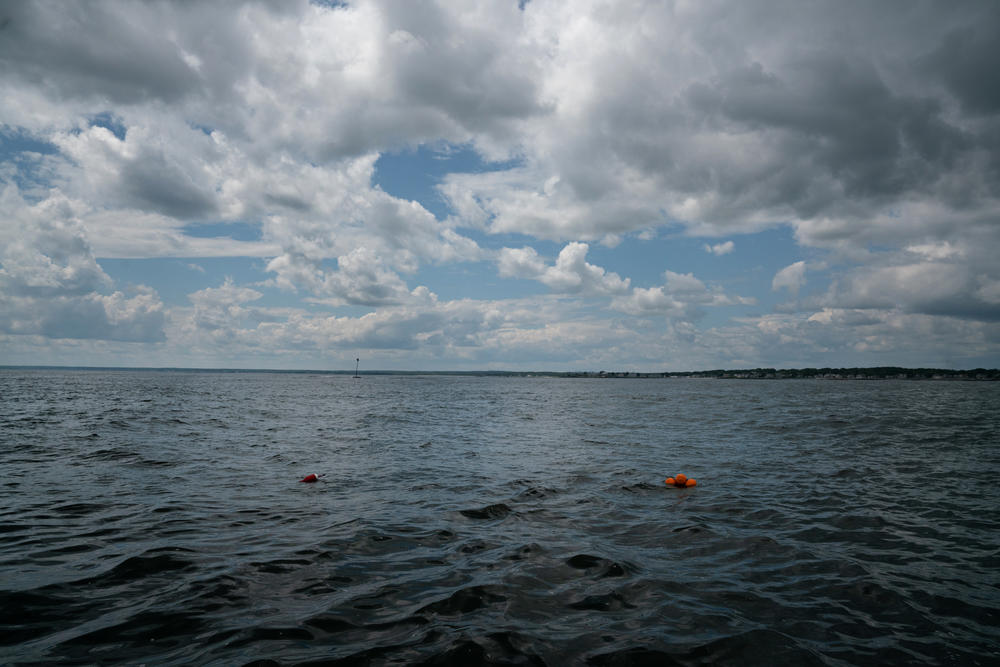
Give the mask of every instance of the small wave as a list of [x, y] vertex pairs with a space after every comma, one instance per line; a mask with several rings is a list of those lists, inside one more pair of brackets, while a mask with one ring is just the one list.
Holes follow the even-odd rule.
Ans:
[[545, 550], [538, 543], [531, 543], [518, 548], [504, 557], [507, 560], [517, 561], [531, 559], [543, 554]]
[[[53, 382], [36, 382], [32, 422], [5, 421], [0, 506], [0, 652], [10, 663], [41, 664], [289, 664], [811, 664], [819, 656], [829, 664], [991, 664], [998, 633], [996, 483], [999, 386], [919, 385], [928, 396], [913, 396], [890, 384], [860, 385], [830, 396], [831, 383], [635, 383], [519, 382], [458, 379], [370, 379], [346, 393], [338, 377], [201, 374], [122, 374], [109, 387], [98, 373], [66, 376], [81, 388], [63, 402], [49, 396]], [[690, 493], [665, 488], [660, 475], [680, 470], [713, 476]], [[335, 472], [337, 484], [297, 485], [302, 467]], [[941, 424], [921, 414], [970, 404], [981, 407]], [[921, 462], [933, 461], [935, 475], [961, 482], [945, 488], [921, 473]], [[866, 405], [890, 396], [900, 411]], [[538, 416], [533, 423], [517, 418], [525, 409]], [[407, 428], [389, 418], [398, 406]]]
[[682, 533], [690, 535], [694, 535], [705, 532], [710, 532], [707, 526], [700, 523], [696, 523], [671, 529], [673, 533]]
[[588, 554], [577, 554], [567, 559], [565, 563], [572, 568], [578, 570], [583, 570], [595, 574], [599, 577], [618, 577], [625, 576], [629, 570], [635, 569], [628, 566], [623, 566], [616, 562], [601, 557]]
[[81, 454], [79, 458], [84, 461], [123, 461], [139, 457], [137, 453], [126, 449], [115, 447], [109, 447], [95, 450]]
[[634, 484], [621, 486], [621, 490], [631, 493], [640, 493], [652, 491], [657, 491], [664, 486], [661, 485], [653, 484], [646, 482], [639, 482]]
[[425, 666], [470, 665], [534, 665], [543, 666], [547, 663], [537, 654], [526, 652], [520, 635], [508, 632], [500, 632], [472, 639], [462, 639], [454, 642], [443, 651], [424, 660], [420, 664]]
[[92, 503], [70, 503], [62, 505], [56, 505], [51, 509], [58, 514], [71, 517], [81, 517], [107, 509], [107, 505]]
[[781, 632], [765, 629], [756, 629], [743, 633], [724, 637], [687, 650], [667, 651], [641, 646], [593, 655], [587, 660], [587, 664], [597, 667], [618, 667], [628, 665], [722, 664], [740, 665], [745, 664], [790, 664], [807, 666], [825, 664], [815, 653]]
[[613, 591], [608, 593], [592, 595], [587, 596], [581, 600], [569, 603], [569, 607], [576, 610], [586, 610], [606, 612], [617, 611], [625, 609], [634, 609], [636, 605], [630, 603], [620, 592]]
[[260, 572], [266, 574], [281, 574], [293, 572], [312, 563], [310, 559], [277, 559], [272, 561], [262, 562], [251, 562], [250, 566]]
[[305, 629], [296, 627], [256, 627], [251, 630], [248, 635], [245, 642], [232, 642], [231, 646], [237, 646], [243, 643], [247, 643], [262, 640], [313, 640], [314, 634]]
[[554, 496], [558, 493], [556, 490], [545, 487], [535, 487], [533, 486], [521, 492], [517, 495], [517, 499], [522, 500], [540, 500]]
[[194, 563], [179, 556], [174, 552], [187, 550], [173, 548], [148, 550], [139, 556], [130, 557], [119, 563], [111, 569], [99, 575], [81, 581], [76, 583], [106, 586], [111, 586], [132, 581], [137, 579], [185, 570], [194, 568]]
[[49, 634], [70, 623], [80, 616], [91, 612], [97, 604], [65, 595], [59, 595], [50, 587], [32, 591], [0, 592], [0, 625], [7, 630], [0, 634], [0, 646], [11, 646]]
[[498, 503], [475, 509], [460, 510], [459, 513], [469, 518], [476, 519], [500, 519], [509, 516], [513, 511], [509, 506], [503, 503]]
[[456, 615], [468, 613], [507, 601], [507, 596], [501, 593], [502, 587], [491, 585], [483, 585], [460, 589], [445, 599], [432, 603], [421, 608], [420, 613], [430, 613], [438, 615]]
[[197, 615], [181, 612], [148, 611], [139, 613], [123, 622], [86, 633], [68, 640], [62, 646], [71, 648], [75, 645], [96, 646], [114, 646], [132, 659], [146, 655], [155, 655], [167, 649], [180, 646], [190, 641], [191, 637], [199, 635], [206, 627], [205, 621]]

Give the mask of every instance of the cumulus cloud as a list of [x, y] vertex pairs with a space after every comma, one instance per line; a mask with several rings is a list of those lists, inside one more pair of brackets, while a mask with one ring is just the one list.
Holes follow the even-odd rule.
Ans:
[[622, 279], [619, 275], [587, 262], [586, 257], [590, 246], [585, 243], [576, 242], [567, 244], [560, 252], [553, 266], [548, 266], [533, 248], [503, 248], [498, 255], [498, 267], [500, 276], [536, 279], [548, 286], [554, 292], [564, 294], [575, 294], [586, 296], [622, 294], [629, 289], [629, 279]]
[[123, 140], [104, 127], [94, 126], [78, 132], [58, 134], [52, 137], [53, 142], [80, 172], [73, 182], [102, 198], [108, 205], [154, 212], [181, 219], [209, 218], [216, 212], [215, 185], [203, 156], [199, 155], [203, 150], [211, 150], [210, 140], [201, 133], [183, 132], [187, 136], [195, 135], [203, 146], [198, 147], [169, 142], [162, 126], [154, 132], [149, 127], [132, 126]]
[[21, 297], [0, 294], [0, 332], [23, 335], [35, 334], [56, 339], [98, 339], [131, 342], [161, 342], [165, 340], [163, 306], [156, 294], [147, 289], [139, 289], [138, 293], [131, 296], [118, 292], [107, 295], [91, 293], [80, 296]]
[[[838, 7], [773, 2], [751, 8], [737, 4], [701, 3], [680, 7], [627, 3], [610, 13], [595, 3], [491, 3], [486, 7], [447, 2], [420, 4], [361, 2], [338, 7], [304, 3], [225, 5], [91, 3], [86, 10], [48, 2], [9, 5], [0, 57], [7, 100], [24, 93], [48, 100], [47, 107], [96, 113], [117, 105], [131, 152], [123, 153], [91, 129], [63, 139], [65, 150], [79, 159], [104, 160], [115, 178], [110, 190], [127, 201], [178, 216], [204, 215], [219, 205], [219, 178], [201, 178], [213, 163], [196, 145], [199, 127], [217, 131], [257, 165], [269, 155], [323, 166], [402, 146], [434, 141], [470, 142], [488, 157], [519, 156], [522, 166], [504, 173], [456, 175], [442, 187], [464, 223], [562, 241], [597, 239], [675, 220], [693, 230], [755, 229], [788, 221], [807, 228], [819, 220], [833, 220], [850, 240], [874, 213], [896, 203], [941, 200], [949, 217], [968, 207], [971, 190], [992, 207], [998, 196], [992, 98], [971, 84], [970, 72], [987, 71], [993, 60], [988, 27], [998, 25], [998, 11], [988, 3], [857, 8], [849, 17]], [[155, 139], [165, 124], [150, 125], [152, 108], [174, 107], [194, 131], [181, 151]], [[839, 29], [814, 34], [807, 49], [788, 37], [830, 23]], [[309, 199], [278, 191], [271, 201], [302, 205]], [[26, 113], [14, 122], [36, 128]]]
[[263, 296], [261, 292], [250, 288], [236, 286], [230, 277], [221, 287], [213, 288], [208, 288], [192, 293], [188, 297], [195, 307], [193, 321], [198, 328], [210, 330], [226, 329], [238, 324], [246, 318], [250, 312], [244, 304], [258, 300]]
[[1000, 281], [981, 274], [978, 278], [979, 287], [975, 293], [976, 297], [985, 303], [992, 305], [996, 305], [1000, 304]]
[[119, 291], [106, 293], [112, 282], [92, 254], [86, 231], [77, 216], [79, 204], [64, 197], [53, 197], [33, 205], [22, 200], [14, 187], [7, 187], [0, 196], [0, 204], [11, 218], [6, 218], [0, 229], [0, 330], [23, 335], [41, 335], [52, 338], [99, 338], [122, 341], [164, 341], [164, 316], [162, 304], [154, 291], [138, 286], [131, 297]]
[[660, 315], [675, 319], [689, 321], [699, 319], [703, 314], [703, 307], [727, 306], [740, 304], [751, 305], [756, 301], [752, 298], [728, 295], [717, 287], [710, 287], [690, 273], [682, 274], [668, 270], [663, 273], [664, 285], [648, 288], [634, 287], [629, 294], [618, 297], [612, 303], [613, 308], [633, 315], [644, 316]]
[[[408, 304], [383, 307], [359, 316], [324, 315], [300, 310], [248, 306], [258, 299], [254, 291], [228, 284], [200, 291], [190, 297], [196, 308], [176, 312], [173, 335], [190, 344], [189, 350], [206, 364], [205, 359], [237, 360], [257, 356], [264, 352], [277, 358], [299, 350], [325, 350], [334, 355], [345, 349], [376, 352], [391, 365], [394, 359], [405, 368], [416, 359], [424, 362], [443, 357], [480, 369], [483, 363], [517, 365], [525, 360], [576, 361], [635, 335], [618, 326], [576, 313], [556, 296], [498, 301], [464, 299], [442, 302], [419, 292]], [[549, 322], [539, 323], [537, 314], [540, 310], [551, 314]]]
[[505, 247], [500, 250], [498, 257], [498, 271], [500, 276], [515, 278], [537, 278], [544, 274], [546, 267], [544, 260], [540, 257], [535, 249], [530, 247], [516, 248], [509, 248]]
[[589, 246], [585, 243], [574, 242], [567, 245], [560, 251], [554, 266], [548, 267], [539, 279], [555, 291], [564, 293], [577, 294], [611, 294], [620, 293], [628, 289], [629, 280], [620, 278], [617, 273], [607, 272], [602, 268], [585, 261]]
[[[666, 316], [669, 322], [642, 348], [634, 330], [615, 330], [633, 349], [687, 351], [714, 343], [742, 360], [780, 343], [804, 358], [840, 348], [823, 332], [836, 331], [872, 351], [887, 348], [893, 323], [918, 323], [926, 344], [937, 351], [948, 330], [978, 350], [987, 350], [1000, 296], [996, 250], [1000, 245], [1000, 105], [994, 84], [1000, 9], [990, 2], [837, 5], [787, 2], [616, 3], [613, 11], [601, 0], [490, 3], [308, 2], [128, 3], [100, 0], [82, 5], [43, 1], [0, 6], [0, 94], [5, 103], [0, 136], [33, 141], [0, 165], [0, 273], [3, 331], [138, 341], [223, 332], [246, 344], [276, 341], [293, 348], [329, 340], [368, 341], [380, 347], [499, 350], [516, 341], [542, 343], [576, 328], [601, 341], [621, 314]], [[733, 252], [735, 243], [701, 241], [786, 226], [804, 249], [829, 259], [831, 283], [827, 292], [795, 305], [803, 311], [707, 330], [687, 328], [705, 307], [750, 303], [693, 274], [666, 272], [661, 285], [635, 287], [632, 279], [587, 262], [589, 242], [662, 241], [661, 231], [699, 237], [693, 246], [720, 257]], [[512, 323], [497, 315], [506, 305], [440, 301], [414, 278], [426, 266], [495, 260], [499, 277], [539, 281], [555, 299], [606, 300], [602, 320], [560, 311], [561, 321]], [[264, 257], [271, 281], [255, 290], [229, 283], [195, 293], [189, 309], [168, 310], [152, 290], [115, 285], [96, 259], [113, 257]], [[492, 168], [444, 175], [438, 189], [452, 214], [444, 220], [373, 185], [375, 162], [389, 151], [430, 144], [468, 147]], [[252, 303], [273, 286], [324, 305], [373, 308], [367, 319], [266, 312]], [[797, 296], [816, 264], [798, 261], [775, 273], [770, 288]], [[198, 238], [189, 231], [197, 225], [246, 225], [259, 239]], [[532, 246], [541, 239], [561, 245], [557, 258], [542, 257]], [[878, 324], [863, 324], [843, 314], [864, 312]]]
[[782, 289], [786, 289], [796, 295], [805, 282], [806, 263], [800, 260], [790, 265], [785, 267], [776, 273], [772, 281], [772, 290], [777, 291]]
[[[594, 6], [549, 4], [528, 8], [530, 34], [546, 49], [543, 90], [558, 101], [551, 113], [526, 120], [527, 147], [523, 167], [510, 173], [454, 176], [442, 188], [464, 218], [498, 232], [517, 232], [554, 240], [593, 239], [674, 221], [694, 232], [751, 231], [789, 221], [806, 241], [828, 239], [865, 244], [876, 216], [895, 205], [941, 203], [939, 222], [953, 225], [966, 219], [970, 204], [979, 211], [996, 209], [998, 191], [993, 174], [995, 119], [956, 117], [936, 80], [912, 75], [930, 48], [953, 26], [957, 30], [995, 23], [997, 11], [983, 3], [970, 3], [946, 12], [931, 6], [909, 6], [889, 12], [879, 7], [861, 8], [848, 20], [839, 9], [823, 5], [685, 5], [682, 11], [636, 3], [607, 15]], [[814, 35], [807, 49], [784, 37], [834, 22], [841, 29]], [[913, 230], [889, 223], [886, 232], [897, 243], [906, 242]], [[991, 62], [986, 46], [962, 54], [979, 65]], [[782, 30], [776, 37], [772, 20], [780, 13]], [[818, 224], [830, 230], [820, 237]]]
[[733, 241], [730, 240], [725, 242], [711, 245], [705, 243], [704, 248], [706, 252], [719, 256], [725, 255], [731, 253], [734, 249], [735, 245]]
[[884, 358], [888, 364], [907, 365], [902, 361], [918, 351], [926, 356], [929, 366], [958, 367], [975, 367], [979, 359], [988, 354], [1000, 330], [995, 322], [988, 323], [952, 318], [944, 318], [917, 313], [905, 313], [898, 310], [861, 310], [832, 308], [820, 310], [804, 322], [796, 321], [795, 328], [807, 327], [813, 331], [809, 337], [810, 343], [824, 342], [831, 357], [836, 358], [846, 352], [855, 354], [858, 359]]
[[996, 280], [985, 275], [976, 275], [967, 264], [936, 261], [925, 261], [892, 266], [859, 268], [849, 273], [832, 285], [823, 301], [829, 306], [846, 309], [867, 309], [898, 310], [904, 312], [988, 321], [1000, 321], [1000, 305], [995, 298]]

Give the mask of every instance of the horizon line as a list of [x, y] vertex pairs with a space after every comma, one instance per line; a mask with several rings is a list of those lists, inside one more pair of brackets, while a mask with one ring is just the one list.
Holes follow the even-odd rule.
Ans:
[[[1000, 369], [979, 367], [956, 369], [952, 368], [897, 366], [834, 367], [829, 366], [783, 368], [767, 367], [719, 368], [695, 370], [667, 371], [605, 370], [598, 371], [584, 370], [557, 371], [553, 370], [510, 370], [488, 369], [452, 370], [430, 370], [374, 369], [357, 373], [359, 377], [365, 375], [531, 375], [565, 376], [653, 376], [686, 375], [713, 373], [743, 373], [758, 372], [789, 373], [807, 371], [843, 372], [884, 371], [937, 372], [949, 374], [979, 372], [1000, 373]], [[292, 369], [270, 368], [214, 367], [151, 366], [114, 366], [19, 364], [0, 364], [0, 370], [58, 370], [184, 372], [270, 373], [319, 374], [356, 374], [355, 370], [345, 369]]]

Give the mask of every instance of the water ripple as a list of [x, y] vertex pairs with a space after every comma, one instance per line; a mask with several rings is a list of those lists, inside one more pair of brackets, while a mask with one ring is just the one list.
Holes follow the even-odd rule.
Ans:
[[[12, 663], [303, 664], [593, 664], [989, 664], [1000, 642], [1000, 549], [998, 545], [1000, 386], [984, 383], [657, 381], [425, 377], [349, 377], [301, 374], [2, 371], [0, 426], [0, 661]], [[694, 489], [665, 488], [661, 480], [682, 470], [700, 481]], [[297, 482], [307, 471], [327, 473], [316, 485]]]

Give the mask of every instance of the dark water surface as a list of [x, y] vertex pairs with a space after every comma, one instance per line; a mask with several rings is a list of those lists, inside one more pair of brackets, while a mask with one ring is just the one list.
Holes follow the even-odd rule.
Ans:
[[[344, 376], [283, 374], [8, 370], [0, 372], [0, 663], [298, 664], [935, 664], [996, 664], [1000, 634], [1000, 382], [638, 380], [413, 376]], [[692, 490], [666, 489], [661, 480], [680, 471], [699, 480]], [[327, 473], [317, 485], [296, 482], [308, 472]]]

